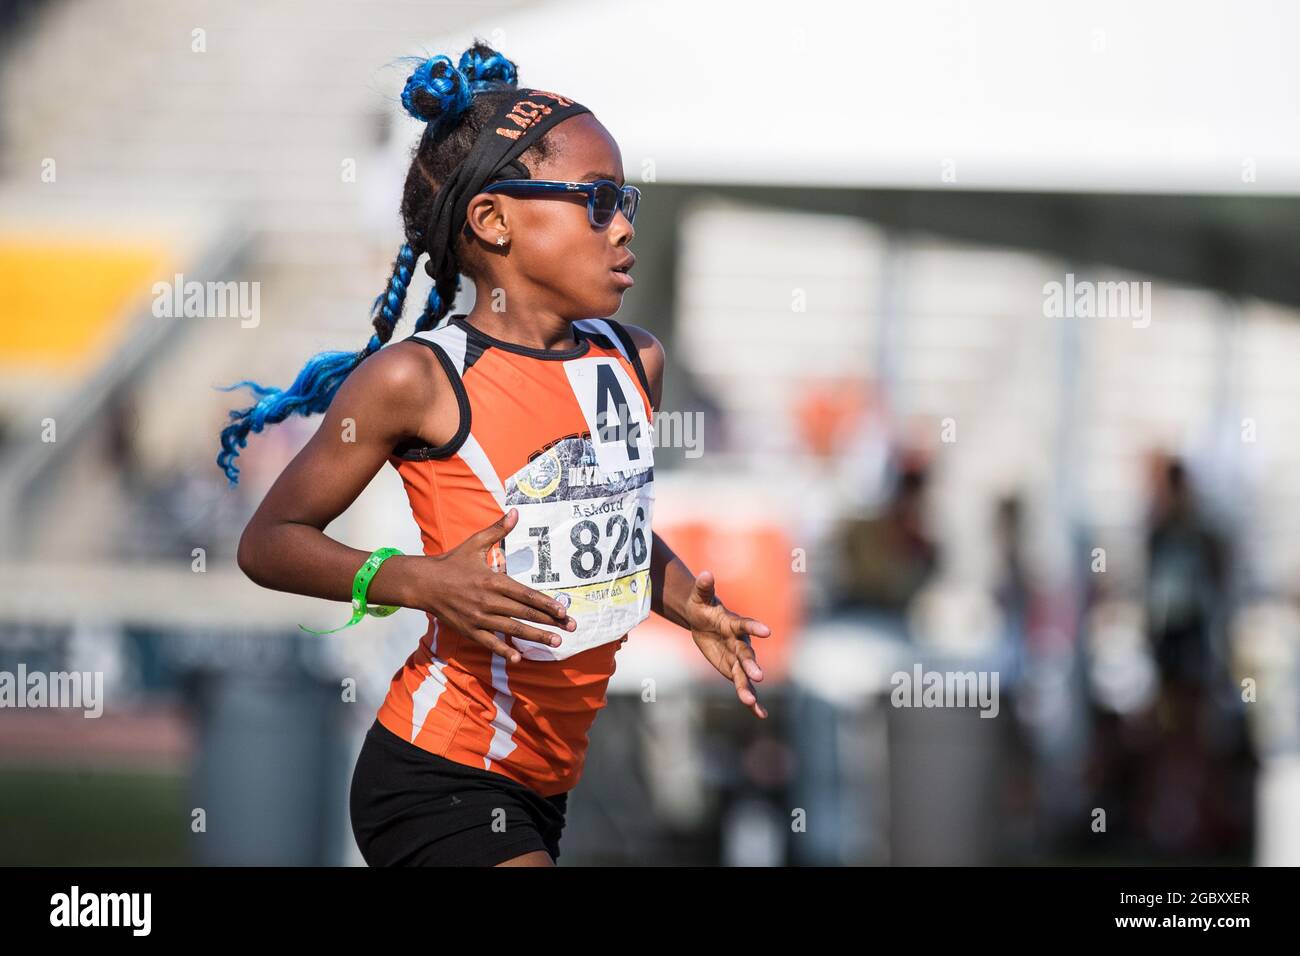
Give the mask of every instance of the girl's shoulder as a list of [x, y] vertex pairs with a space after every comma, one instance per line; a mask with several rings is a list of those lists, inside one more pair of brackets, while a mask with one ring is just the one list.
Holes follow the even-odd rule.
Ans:
[[348, 377], [339, 391], [348, 408], [366, 413], [368, 418], [382, 415], [385, 422], [403, 436], [418, 436], [432, 444], [440, 444], [447, 434], [455, 434], [459, 414], [457, 397], [445, 369], [432, 350], [417, 340], [409, 338], [389, 344], [367, 357]]
[[366, 389], [400, 403], [424, 404], [441, 391], [451, 391], [447, 374], [431, 349], [419, 340], [412, 337], [391, 343], [365, 359], [353, 375], [365, 378]]
[[426, 448], [450, 448], [468, 427], [464, 405], [464, 386], [459, 383], [453, 384], [447, 366], [457, 367], [454, 358], [433, 348], [429, 336], [416, 337], [412, 336], [388, 347], [401, 354], [394, 357], [404, 363], [403, 375], [409, 374], [413, 368], [421, 384], [412, 391], [420, 393], [419, 405], [415, 413], [415, 425], [406, 436], [415, 446]]
[[624, 327], [630, 335], [644, 357], [649, 354], [655, 353], [662, 357], [664, 350], [662, 344], [655, 335], [648, 330], [638, 326], [625, 324]]

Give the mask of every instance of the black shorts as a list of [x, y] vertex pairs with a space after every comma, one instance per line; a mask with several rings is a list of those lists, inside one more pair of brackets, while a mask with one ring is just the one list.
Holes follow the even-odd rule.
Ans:
[[393, 733], [376, 719], [366, 736], [355, 767], [350, 788], [350, 814], [354, 836], [363, 857], [369, 866], [432, 866], [447, 865], [492, 866], [530, 851], [543, 850], [557, 861], [567, 802], [567, 793], [546, 798], [526, 786], [499, 773], [462, 764], [424, 750]]

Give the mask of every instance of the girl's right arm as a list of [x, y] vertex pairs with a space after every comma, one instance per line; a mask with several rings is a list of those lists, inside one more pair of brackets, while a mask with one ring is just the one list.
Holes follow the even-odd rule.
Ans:
[[[238, 565], [251, 580], [264, 587], [350, 603], [354, 576], [370, 554], [330, 538], [323, 530], [353, 502], [387, 460], [393, 448], [403, 437], [420, 434], [443, 383], [432, 377], [446, 374], [425, 348], [396, 343], [367, 357], [342, 383], [315, 434], [278, 477], [243, 532], [238, 549]], [[558, 602], [490, 568], [487, 557], [493, 544], [503, 539], [519, 518], [514, 509], [455, 548], [435, 556], [393, 556], [383, 563], [366, 591], [368, 603], [409, 607], [435, 614], [447, 624], [515, 663], [520, 659], [519, 651], [496, 636], [496, 632], [558, 647], [561, 637], [524, 624], [514, 618], [571, 629], [575, 626]]]

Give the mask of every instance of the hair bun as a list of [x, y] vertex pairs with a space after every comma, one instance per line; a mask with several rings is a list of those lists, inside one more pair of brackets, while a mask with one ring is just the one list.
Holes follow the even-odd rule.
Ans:
[[482, 88], [516, 88], [518, 72], [516, 64], [481, 41], [477, 40], [460, 56], [459, 69], [475, 86], [475, 92]]
[[409, 115], [422, 122], [432, 123], [450, 114], [457, 115], [467, 108], [472, 99], [469, 79], [454, 66], [450, 58], [444, 55], [437, 55], [422, 62], [409, 77], [401, 94], [401, 100]]
[[446, 55], [437, 55], [422, 62], [409, 77], [401, 95], [402, 102], [409, 115], [423, 122], [432, 123], [457, 117], [468, 108], [476, 93], [486, 90], [512, 88], [517, 84], [517, 68], [514, 63], [481, 41], [477, 40], [461, 55], [458, 66]]

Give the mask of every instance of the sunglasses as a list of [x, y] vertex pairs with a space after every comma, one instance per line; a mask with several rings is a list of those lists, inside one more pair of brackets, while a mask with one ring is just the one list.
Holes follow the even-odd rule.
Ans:
[[617, 212], [621, 211], [629, 223], [633, 222], [641, 194], [637, 187], [629, 185], [620, 187], [612, 181], [604, 179], [589, 183], [523, 179], [504, 179], [486, 186], [481, 192], [499, 192], [520, 195], [586, 194], [589, 220], [593, 228], [605, 228], [612, 222]]

